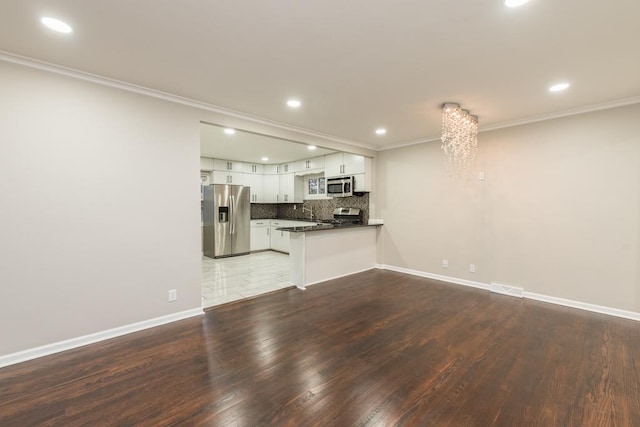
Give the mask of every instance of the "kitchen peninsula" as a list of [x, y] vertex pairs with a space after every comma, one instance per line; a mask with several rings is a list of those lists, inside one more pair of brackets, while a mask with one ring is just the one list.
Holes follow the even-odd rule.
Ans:
[[378, 237], [380, 224], [374, 225], [354, 224], [337, 226], [330, 224], [323, 224], [314, 226], [281, 228], [290, 233], [290, 282], [302, 290], [309, 285], [374, 268], [376, 264], [376, 242]]

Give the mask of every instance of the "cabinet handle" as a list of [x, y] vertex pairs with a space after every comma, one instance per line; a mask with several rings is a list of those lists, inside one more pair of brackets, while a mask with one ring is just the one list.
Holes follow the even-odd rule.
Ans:
[[270, 229], [268, 227], [267, 229], [267, 235], [271, 234], [270, 233]]

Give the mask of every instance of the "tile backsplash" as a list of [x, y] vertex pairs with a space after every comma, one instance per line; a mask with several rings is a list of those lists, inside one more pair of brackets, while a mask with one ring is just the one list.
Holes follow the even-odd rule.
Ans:
[[270, 219], [278, 217], [278, 204], [271, 204], [255, 203], [251, 203], [251, 219]]
[[[349, 207], [361, 209], [362, 219], [365, 224], [369, 221], [369, 193], [364, 193], [364, 196], [339, 197], [326, 200], [309, 200], [305, 201], [304, 206], [313, 209], [314, 219], [323, 220], [328, 220], [333, 219], [333, 212], [335, 208], [342, 207]], [[251, 204], [251, 219], [258, 219], [277, 218], [284, 219], [292, 219], [309, 218], [309, 211], [303, 213], [302, 203], [293, 204]]]

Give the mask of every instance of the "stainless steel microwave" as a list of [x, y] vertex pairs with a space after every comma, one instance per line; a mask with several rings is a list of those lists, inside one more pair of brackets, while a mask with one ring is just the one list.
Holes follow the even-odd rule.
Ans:
[[327, 195], [333, 197], [347, 197], [353, 195], [354, 183], [354, 176], [345, 176], [347, 177], [329, 178], [327, 180]]

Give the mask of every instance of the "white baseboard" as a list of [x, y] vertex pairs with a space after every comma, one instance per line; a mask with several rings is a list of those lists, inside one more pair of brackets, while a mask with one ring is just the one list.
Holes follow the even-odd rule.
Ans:
[[422, 277], [443, 281], [476, 288], [489, 290], [491, 285], [479, 282], [447, 276], [431, 273], [415, 270], [387, 265], [381, 264], [379, 268]]
[[492, 292], [515, 297], [524, 298], [524, 289], [522, 288], [505, 285], [494, 283], [490, 283], [490, 291]]
[[203, 314], [203, 308], [196, 308], [131, 324], [99, 332], [74, 338], [29, 349], [18, 352], [0, 356], [0, 368], [45, 356], [79, 347], [105, 340], [150, 328], [196, 316]]
[[524, 292], [524, 297], [527, 298], [540, 301], [589, 311], [633, 320], [640, 321], [640, 313], [633, 312], [625, 310], [603, 306], [577, 301], [539, 294], [530, 292]]
[[[524, 291], [522, 288], [508, 287], [513, 293], [499, 292], [511, 296], [520, 296], [526, 298], [569, 307], [633, 320], [640, 321], [640, 313], [609, 307], [561, 298]], [[382, 264], [377, 264], [376, 268], [399, 272], [417, 276], [439, 280], [456, 284], [489, 290], [493, 290], [491, 284], [472, 281], [415, 270]]]

